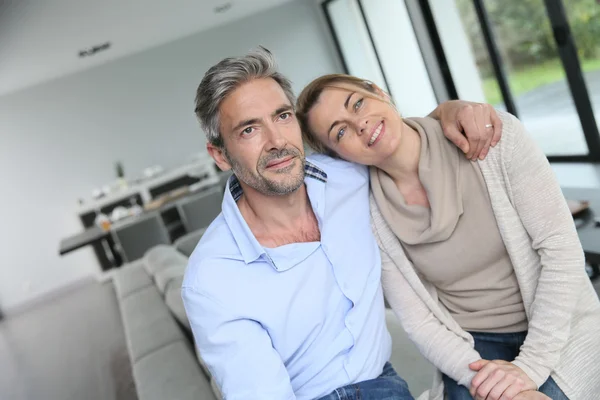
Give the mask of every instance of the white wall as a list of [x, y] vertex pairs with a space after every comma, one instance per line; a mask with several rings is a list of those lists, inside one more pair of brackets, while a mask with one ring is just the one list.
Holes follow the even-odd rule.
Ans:
[[60, 238], [79, 232], [81, 227], [76, 215], [76, 199], [90, 193], [91, 188], [114, 179], [114, 160], [123, 160], [126, 174], [137, 175], [147, 166], [159, 163], [167, 167], [176, 165], [204, 147], [204, 139], [193, 114], [195, 90], [205, 71], [223, 57], [241, 54], [262, 43], [277, 56], [281, 70], [292, 79], [296, 92], [318, 75], [340, 72], [334, 49], [314, 2], [297, 1], [254, 16], [92, 69], [0, 98], [0, 180], [3, 189], [0, 198], [0, 249], [0, 308], [9, 309], [55, 289], [97, 273], [99, 268], [90, 249], [83, 249], [61, 257], [57, 254]]

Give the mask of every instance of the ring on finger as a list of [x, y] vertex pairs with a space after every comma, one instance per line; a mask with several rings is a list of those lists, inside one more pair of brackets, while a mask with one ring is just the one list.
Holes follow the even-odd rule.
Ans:
[[487, 129], [491, 128], [494, 126], [491, 124], [486, 124], [485, 127]]

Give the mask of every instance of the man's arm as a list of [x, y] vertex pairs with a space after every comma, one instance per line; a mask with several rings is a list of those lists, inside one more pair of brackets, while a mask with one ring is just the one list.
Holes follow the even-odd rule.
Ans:
[[279, 355], [273, 347], [269, 335], [259, 323], [239, 315], [223, 306], [219, 301], [189, 287], [183, 287], [182, 297], [200, 355], [206, 364], [225, 398], [229, 400], [295, 399], [287, 371]]
[[487, 156], [490, 146], [495, 146], [501, 138], [502, 126], [502, 122], [498, 116], [496, 110], [489, 104], [476, 103], [459, 100], [453, 100], [442, 103], [427, 116], [439, 120], [442, 126], [445, 136], [464, 152], [467, 158], [472, 160], [483, 159]]

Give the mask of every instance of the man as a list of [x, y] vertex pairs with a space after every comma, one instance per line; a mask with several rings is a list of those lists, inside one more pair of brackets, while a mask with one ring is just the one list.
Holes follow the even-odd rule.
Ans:
[[[263, 49], [242, 57], [225, 59], [208, 70], [199, 86], [196, 101], [196, 113], [207, 136], [207, 149], [221, 170], [233, 170], [222, 202], [222, 212], [209, 227], [191, 257], [182, 288], [182, 294], [197, 346], [226, 399], [314, 399], [318, 398], [345, 399], [412, 399], [405, 381], [398, 376], [390, 365], [391, 339], [386, 327], [380, 275], [380, 253], [371, 232], [368, 208], [369, 183], [367, 168], [319, 155], [305, 157], [300, 129], [294, 114], [294, 98], [289, 81], [276, 71], [272, 55]], [[500, 140], [487, 125], [497, 120], [491, 107], [458, 102], [445, 104], [437, 108], [434, 116], [441, 116], [449, 138], [474, 158], [487, 152], [490, 142]], [[478, 138], [470, 143], [458, 132], [457, 124], [468, 127], [467, 134]]]

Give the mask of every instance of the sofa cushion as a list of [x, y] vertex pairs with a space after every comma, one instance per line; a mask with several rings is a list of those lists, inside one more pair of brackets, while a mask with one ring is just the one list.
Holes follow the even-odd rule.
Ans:
[[216, 399], [220, 400], [224, 399], [220, 389], [211, 373], [203, 359], [200, 357], [200, 353], [196, 350], [196, 354], [198, 363], [206, 375], [210, 380], [210, 384], [213, 392], [216, 398]]
[[123, 321], [128, 343], [129, 352], [133, 363], [159, 348], [183, 338], [183, 335], [162, 299], [161, 295], [153, 285], [132, 294], [121, 301], [121, 309], [123, 316]]
[[212, 375], [206, 364], [200, 356], [200, 354], [196, 348], [196, 352], [197, 360], [201, 368], [204, 372], [207, 377], [212, 378]]
[[144, 267], [142, 260], [139, 260], [132, 263], [124, 265], [122, 268], [118, 269], [113, 277], [113, 280], [118, 298], [123, 299], [132, 293], [144, 288], [152, 285], [152, 282]]
[[172, 279], [168, 284], [164, 294], [165, 303], [171, 312], [174, 316], [187, 330], [191, 332], [190, 324], [185, 311], [181, 294], [181, 288], [183, 276]]
[[220, 389], [216, 383], [216, 381], [211, 376], [210, 381], [210, 383], [213, 393], [215, 396], [217, 400], [223, 400], [223, 397], [221, 392]]
[[[172, 280], [176, 278], [183, 278], [187, 264], [180, 261], [174, 264], [158, 270], [154, 276], [155, 283], [159, 291], [164, 295], [167, 287]], [[181, 282], [179, 287], [181, 289]]]
[[193, 353], [183, 341], [177, 341], [153, 352], [134, 364], [133, 371], [139, 400], [162, 400], [166, 399], [189, 400], [215, 400], [209, 380], [204, 376], [194, 358]]
[[434, 366], [421, 354], [416, 346], [408, 337], [397, 318], [391, 309], [386, 309], [386, 318], [387, 326], [392, 338], [392, 353], [390, 361], [396, 371], [407, 383], [412, 394], [416, 398], [423, 392], [431, 388], [433, 382], [435, 370]]
[[171, 246], [163, 245], [158, 245], [147, 251], [144, 257], [144, 262], [147, 273], [153, 278], [159, 270], [175, 265], [187, 265], [188, 259], [181, 253]]
[[205, 231], [205, 229], [200, 229], [187, 234], [180, 238], [175, 241], [173, 245], [177, 250], [186, 256], [190, 257], [198, 243]]

